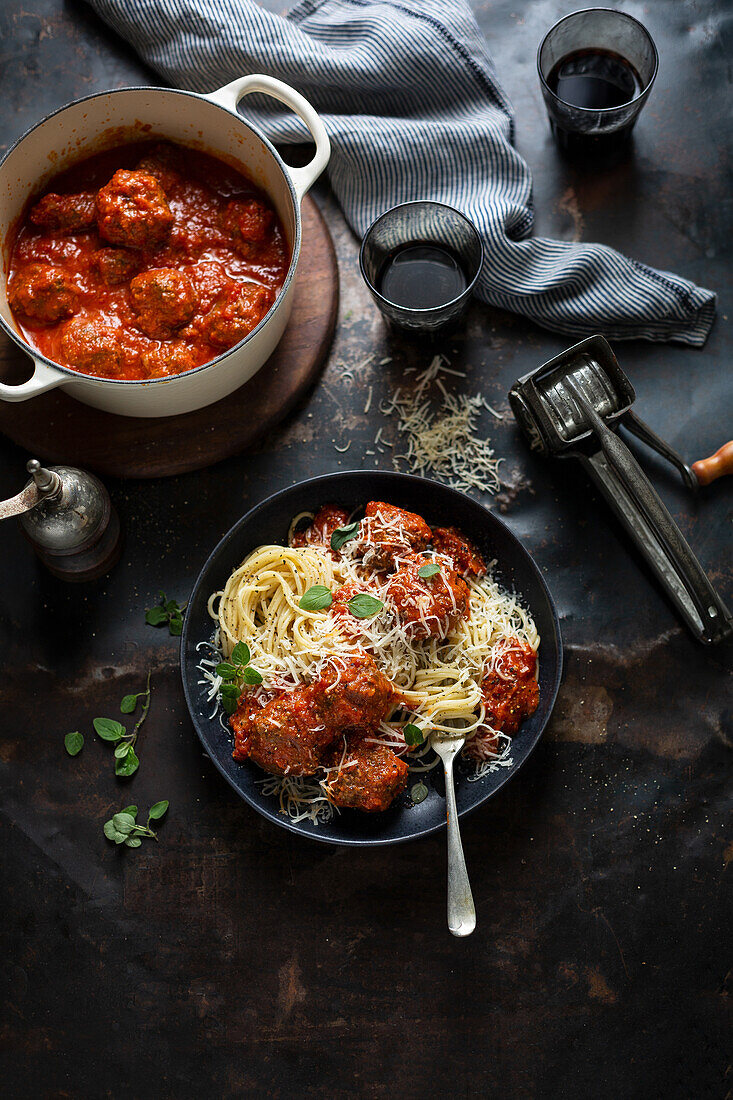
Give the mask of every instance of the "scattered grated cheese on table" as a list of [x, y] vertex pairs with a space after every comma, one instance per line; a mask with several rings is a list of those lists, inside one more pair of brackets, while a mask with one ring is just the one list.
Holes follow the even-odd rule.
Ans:
[[[390, 398], [379, 405], [384, 416], [396, 417], [398, 430], [406, 445], [406, 451], [393, 456], [393, 466], [399, 471], [404, 466], [410, 472], [422, 475], [433, 474], [454, 488], [464, 491], [475, 490], [486, 493], [496, 493], [500, 488], [499, 466], [502, 459], [496, 457], [489, 439], [479, 434], [478, 421], [484, 409], [501, 419], [481, 395], [449, 394], [441, 380], [440, 375], [465, 376], [464, 372], [450, 369], [442, 355], [436, 355], [426, 370], [415, 378], [416, 387], [413, 393], [405, 395], [399, 387]], [[436, 411], [428, 391], [434, 382], [440, 393], [440, 406]], [[380, 428], [374, 443], [383, 442]]]

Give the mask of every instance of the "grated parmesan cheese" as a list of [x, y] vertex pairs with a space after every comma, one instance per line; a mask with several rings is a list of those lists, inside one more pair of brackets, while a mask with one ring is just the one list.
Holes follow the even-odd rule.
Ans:
[[[502, 460], [496, 457], [489, 439], [478, 434], [478, 420], [484, 409], [499, 419], [503, 419], [486, 401], [482, 395], [450, 394], [439, 376], [465, 377], [465, 372], [451, 369], [443, 356], [436, 355], [426, 370], [415, 378], [416, 387], [411, 394], [403, 393], [402, 388], [397, 388], [390, 399], [379, 404], [383, 415], [396, 418], [398, 431], [405, 441], [406, 450], [393, 456], [393, 468], [423, 475], [430, 474], [459, 490], [495, 493], [502, 487], [498, 469]], [[433, 385], [439, 390], [441, 408], [436, 411], [429, 391]], [[381, 437], [381, 427], [374, 443], [387, 443]]]

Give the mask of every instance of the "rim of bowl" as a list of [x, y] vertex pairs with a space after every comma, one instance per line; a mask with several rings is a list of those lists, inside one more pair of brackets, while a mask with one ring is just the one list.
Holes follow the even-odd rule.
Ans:
[[[430, 199], [422, 200], [418, 199], [397, 204], [384, 211], [374, 219], [364, 234], [359, 251], [359, 265], [361, 274], [368, 288], [373, 295], [392, 309], [401, 311], [408, 315], [429, 313], [444, 309], [460, 301], [471, 294], [482, 270], [484, 257], [484, 247], [478, 230], [470, 218], [461, 211], [449, 204]], [[439, 306], [419, 307], [406, 307], [392, 301], [380, 293], [366, 273], [364, 261], [364, 254], [367, 240], [372, 231], [382, 219], [398, 210], [415, 205], [430, 205], [440, 207], [460, 217], [472, 229], [478, 243], [480, 254], [476, 272], [472, 280], [460, 294]]]
[[[543, 37], [538, 47], [536, 56], [537, 70], [541, 84], [553, 99], [575, 110], [592, 114], [604, 114], [625, 109], [643, 99], [649, 92], [656, 78], [659, 67], [659, 53], [655, 42], [651, 34], [644, 24], [634, 16], [620, 10], [603, 7], [584, 8], [570, 13], [560, 19], [549, 28]], [[554, 92], [547, 82], [542, 71], [540, 60], [542, 50], [550, 34], [563, 23], [578, 16], [594, 12], [606, 12], [623, 18], [637, 25], [648, 40], [653, 50], [654, 64], [652, 75], [642, 90], [632, 99], [625, 103], [615, 107], [601, 108], [590, 108], [574, 105], [563, 99]]]
[[[455, 497], [466, 499], [487, 513], [491, 522], [496, 522], [520, 548], [543, 592], [551, 615], [557, 647], [557, 667], [550, 693], [550, 704], [546, 720], [525, 757], [513, 769], [505, 771], [490, 794], [473, 805], [465, 808], [458, 814], [461, 819], [476, 811], [503, 788], [521, 769], [532, 755], [544, 734], [556, 705], [565, 665], [564, 645], [558, 609], [541, 570], [534, 557], [507, 523], [482, 503], [463, 491], [419, 475], [396, 471], [352, 469], [319, 474], [279, 489], [253, 504], [221, 537], [204, 561], [191, 588], [189, 604], [210, 566], [214, 564], [222, 549], [257, 511], [293, 491], [308, 489], [327, 481], [356, 476], [365, 482], [373, 476], [387, 475], [408, 483], [431, 482]], [[242, 792], [217, 755], [209, 753], [209, 758], [219, 773], [242, 800], [265, 819], [306, 839], [342, 847], [385, 846], [404, 843], [438, 833], [446, 828], [445, 819], [415, 835], [381, 838], [337, 838], [315, 831], [305, 831], [285, 816], [267, 812]], [[184, 616], [183, 630], [179, 646], [179, 668], [186, 706], [196, 735], [203, 745], [203, 738], [194, 715], [194, 701], [186, 671], [186, 650], [192, 628], [190, 618]]]
[[286, 180], [295, 214], [295, 232], [290, 264], [284, 281], [273, 304], [257, 326], [238, 343], [205, 363], [175, 375], [148, 379], [109, 379], [75, 370], [53, 361], [34, 348], [0, 316], [0, 328], [32, 359], [67, 374], [73, 379], [117, 386], [148, 386], [161, 383], [170, 384], [179, 378], [186, 377], [212, 367], [243, 346], [255, 336], [268, 321], [280, 303], [294, 277], [302, 240], [301, 224], [302, 217], [293, 182], [287, 166], [269, 139], [240, 115], [206, 98], [205, 94], [179, 89], [142, 85], [117, 88], [91, 94], [72, 101], [52, 111], [30, 127], [14, 142], [0, 160], [0, 173], [8, 159], [31, 133], [55, 116], [84, 102], [125, 92], [152, 92], [190, 97], [206, 101], [211, 107], [224, 112], [229, 118], [233, 118], [253, 133], [265, 146], [276, 162]]

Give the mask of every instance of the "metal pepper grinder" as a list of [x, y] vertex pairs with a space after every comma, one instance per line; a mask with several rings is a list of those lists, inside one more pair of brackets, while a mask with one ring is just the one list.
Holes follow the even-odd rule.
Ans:
[[119, 558], [121, 547], [119, 519], [104, 485], [90, 472], [66, 466], [43, 468], [38, 460], [32, 458], [26, 465], [31, 478], [22, 493], [0, 503], [0, 520], [18, 514], [23, 532], [40, 559], [53, 575], [68, 581], [84, 581], [96, 579], [109, 571]]

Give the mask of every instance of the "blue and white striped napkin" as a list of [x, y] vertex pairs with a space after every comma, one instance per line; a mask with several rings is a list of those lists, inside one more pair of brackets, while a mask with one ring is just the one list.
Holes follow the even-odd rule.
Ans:
[[[262, 72], [288, 82], [308, 98], [321, 114], [334, 148], [329, 170], [332, 187], [352, 227], [360, 237], [379, 213], [404, 200], [430, 198], [454, 205], [480, 228], [486, 257], [477, 290], [479, 299], [522, 315], [553, 331], [581, 336], [600, 331], [612, 338], [704, 344], [715, 317], [715, 295], [674, 274], [656, 271], [605, 246], [529, 237], [533, 220], [530, 171], [513, 146], [512, 110], [499, 83], [484, 39], [465, 0], [303, 0], [284, 18], [265, 11], [251, 0], [89, 0], [93, 8], [172, 85], [208, 92], [248, 72]], [[252, 109], [248, 98], [244, 112], [277, 143], [296, 143], [305, 138], [300, 122], [288, 113]]]

